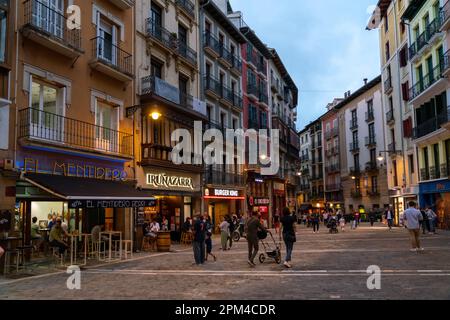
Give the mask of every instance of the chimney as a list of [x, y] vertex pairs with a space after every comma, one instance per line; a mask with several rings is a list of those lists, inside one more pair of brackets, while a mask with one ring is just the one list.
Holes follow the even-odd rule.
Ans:
[[368, 81], [368, 79], [367, 78], [363, 79], [364, 81], [364, 85], [367, 85]]

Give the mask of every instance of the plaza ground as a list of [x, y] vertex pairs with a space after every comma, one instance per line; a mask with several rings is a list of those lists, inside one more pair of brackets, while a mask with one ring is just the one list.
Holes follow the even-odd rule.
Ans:
[[[299, 228], [293, 256], [293, 269], [287, 270], [281, 265], [268, 261], [252, 269], [247, 265], [247, 245], [245, 241], [236, 242], [230, 251], [222, 252], [216, 239], [215, 251], [218, 256], [218, 262], [209, 261], [202, 267], [193, 266], [193, 256], [191, 247], [175, 246], [175, 252], [146, 255], [135, 255], [134, 259], [114, 264], [91, 266], [81, 270], [81, 290], [68, 290], [66, 284], [68, 277], [65, 270], [28, 277], [0, 277], [0, 299], [153, 299], [174, 300], [178, 299], [195, 300], [211, 299], [238, 300], [256, 299], [260, 300], [333, 299], [415, 299], [450, 300], [450, 232], [441, 231], [436, 235], [427, 235], [422, 238], [424, 253], [410, 253], [410, 240], [406, 230], [398, 228], [390, 231], [383, 225], [379, 224], [372, 228], [368, 225], [331, 236], [323, 226], [318, 235], [303, 227]], [[367, 285], [367, 268], [373, 265], [379, 266], [382, 270], [381, 281], [381, 290], [368, 290]]]

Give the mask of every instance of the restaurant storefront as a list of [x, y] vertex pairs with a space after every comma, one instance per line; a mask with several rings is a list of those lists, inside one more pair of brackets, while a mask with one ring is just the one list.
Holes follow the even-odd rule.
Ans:
[[168, 231], [171, 231], [173, 240], [177, 240], [181, 234], [181, 228], [183, 223], [188, 217], [192, 217], [197, 213], [201, 213], [201, 174], [191, 172], [174, 170], [150, 168], [149, 167], [144, 169], [145, 175], [145, 184], [141, 188], [154, 195], [156, 202], [156, 207], [150, 207], [142, 208], [140, 221], [142, 224], [151, 222], [154, 219], [161, 223], [165, 217], [168, 222]]
[[205, 188], [203, 197], [205, 202], [205, 207], [208, 213], [212, 219], [214, 225], [217, 226], [222, 222], [224, 218], [228, 215], [232, 216], [233, 215], [242, 214], [243, 212], [244, 201], [245, 201], [244, 189], [233, 189], [211, 188]]
[[274, 181], [273, 184], [273, 188], [272, 193], [273, 197], [272, 201], [273, 205], [272, 217], [277, 214], [281, 217], [283, 210], [287, 205], [286, 188], [286, 184], [283, 182], [278, 182]]
[[[390, 205], [392, 205], [394, 210], [394, 224], [399, 225], [401, 221], [400, 217], [403, 213], [408, 207], [408, 203], [411, 201], [418, 202], [419, 188], [415, 187], [410, 187], [412, 188], [396, 189], [389, 191], [390, 201]], [[383, 208], [379, 207], [382, 209], [386, 209], [386, 205], [385, 204]]]
[[124, 239], [133, 240], [133, 224], [134, 212], [140, 207], [155, 207], [155, 200], [150, 193], [137, 190], [133, 181], [129, 181], [128, 174], [124, 168], [124, 161], [95, 157], [83, 157], [50, 152], [46, 153], [35, 150], [29, 150], [20, 155], [17, 165], [21, 172], [21, 176], [16, 185], [16, 204], [11, 231], [23, 239], [23, 243], [30, 244], [30, 239], [32, 218], [36, 218], [41, 231], [45, 233], [49, 231], [48, 226], [53, 217], [60, 217], [69, 232], [90, 233], [94, 226], [103, 225], [106, 231], [118, 231], [122, 233]]
[[270, 205], [271, 203], [270, 198], [260, 197], [252, 198], [254, 197], [249, 197], [249, 207], [252, 213], [253, 212], [257, 212], [261, 214], [261, 217], [270, 223], [269, 216], [270, 209]]

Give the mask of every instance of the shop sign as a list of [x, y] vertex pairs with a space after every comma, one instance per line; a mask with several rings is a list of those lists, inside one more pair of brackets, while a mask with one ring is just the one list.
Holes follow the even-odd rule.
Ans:
[[70, 209], [104, 209], [125, 208], [133, 208], [152, 207], [156, 207], [156, 200], [153, 199], [149, 200], [70, 200], [68, 204]]
[[81, 163], [57, 161], [55, 161], [48, 166], [42, 166], [42, 162], [34, 158], [25, 158], [24, 161], [23, 169], [26, 173], [47, 174], [57, 175], [69, 177], [116, 181], [125, 181], [127, 177], [126, 172], [120, 169], [103, 167]]
[[270, 199], [266, 198], [258, 198], [254, 199], [254, 205], [257, 206], [268, 206], [270, 203]]
[[285, 184], [276, 182], [275, 181], [273, 189], [276, 191], [284, 192], [285, 190]]
[[239, 197], [239, 192], [238, 190], [218, 189], [205, 189], [205, 197], [231, 197], [235, 198]]
[[194, 184], [194, 180], [190, 177], [186, 177], [171, 175], [167, 175], [164, 173], [154, 174], [148, 172], [146, 181], [149, 186], [156, 188], [164, 188], [166, 189], [177, 188], [193, 190], [195, 189]]

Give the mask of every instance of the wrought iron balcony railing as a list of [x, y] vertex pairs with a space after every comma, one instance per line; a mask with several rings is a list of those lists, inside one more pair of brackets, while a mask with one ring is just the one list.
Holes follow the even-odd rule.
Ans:
[[438, 33], [443, 21], [442, 17], [438, 17], [435, 19], [427, 26], [425, 31], [421, 34], [419, 36], [416, 40], [416, 42], [412, 44], [409, 48], [409, 54], [410, 60], [414, 59], [418, 54], [430, 41], [434, 36]]
[[371, 172], [378, 171], [378, 165], [376, 161], [371, 161], [366, 163], [366, 171]]
[[24, 27], [32, 29], [78, 51], [82, 51], [81, 46], [82, 41], [81, 36], [81, 29], [77, 28], [69, 29], [68, 26], [72, 25], [72, 21], [70, 21], [65, 17], [64, 13], [53, 9], [43, 2], [36, 0], [28, 0], [24, 2]]
[[97, 37], [92, 39], [92, 52], [94, 59], [105, 64], [130, 77], [134, 77], [133, 62], [133, 56], [108, 40], [101, 37]]
[[376, 146], [377, 142], [376, 141], [376, 137], [374, 136], [369, 136], [365, 138], [365, 144], [367, 147], [371, 147]]
[[351, 129], [349, 130], [353, 130], [351, 131], [358, 129], [358, 123], [357, 119], [352, 119], [350, 122], [349, 128]]
[[360, 150], [359, 146], [359, 142], [351, 142], [349, 148], [350, 152], [358, 152]]
[[208, 184], [224, 186], [243, 186], [244, 184], [244, 176], [239, 174], [232, 173], [226, 172], [226, 170], [221, 171], [208, 169], [205, 174], [206, 182]]
[[177, 5], [187, 12], [190, 17], [195, 18], [195, 5], [189, 0], [177, 0], [175, 1], [176, 5]]
[[392, 110], [386, 113], [386, 123], [389, 124], [393, 123], [395, 122], [394, 111]]
[[361, 175], [361, 169], [359, 165], [358, 166], [352, 167], [350, 167], [349, 174], [350, 172], [350, 176], [356, 176], [356, 177], [360, 175]]
[[63, 147], [91, 152], [102, 152], [128, 158], [133, 158], [133, 135], [97, 125], [32, 108], [27, 108], [19, 111], [19, 139], [26, 139], [45, 144], [55, 145]]
[[386, 79], [384, 83], [384, 89], [385, 93], [386, 93], [390, 92], [393, 88], [392, 83], [392, 78], [390, 77]]
[[374, 121], [374, 112], [366, 112], [366, 122], [370, 122]]
[[442, 79], [443, 75], [442, 74], [444, 70], [448, 68], [448, 65], [445, 65], [446, 61], [448, 62], [448, 57], [447, 60], [444, 56], [444, 63], [438, 65], [434, 67], [432, 71], [417, 82], [410, 88], [410, 92], [409, 96], [410, 100], [411, 101], [419, 96], [423, 93], [435, 83], [439, 80]]
[[413, 133], [413, 137], [414, 139], [418, 139], [428, 135], [440, 129], [441, 129], [442, 125], [450, 121], [450, 109], [449, 107], [446, 111], [426, 121], [419, 124], [414, 128]]

